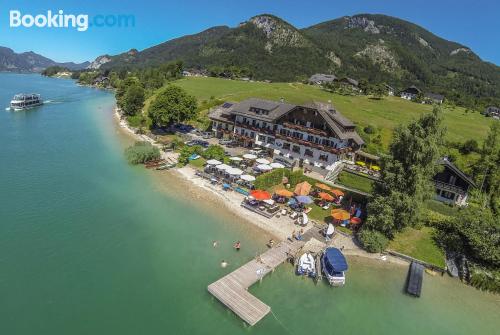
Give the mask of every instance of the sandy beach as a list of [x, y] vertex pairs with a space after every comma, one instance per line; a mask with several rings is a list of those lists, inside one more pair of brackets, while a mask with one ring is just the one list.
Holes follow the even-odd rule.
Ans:
[[[192, 200], [194, 197], [206, 205], [201, 206], [213, 211], [215, 207], [219, 213], [222, 207], [226, 213], [230, 213], [238, 218], [241, 224], [252, 224], [265, 235], [276, 240], [284, 240], [290, 237], [294, 231], [298, 231], [299, 229], [288, 216], [276, 216], [270, 219], [264, 217], [258, 214], [241, 207], [241, 203], [244, 198], [243, 195], [233, 191], [225, 191], [218, 185], [213, 185], [208, 181], [196, 175], [196, 170], [189, 166], [161, 171], [153, 171], [158, 178], [162, 179], [166, 179], [165, 182], [171, 185], [173, 179], [178, 186], [173, 188], [181, 193], [186, 200]], [[328, 245], [334, 246], [343, 249], [343, 253], [350, 256], [355, 256], [372, 259], [381, 262], [387, 262], [400, 265], [406, 265], [409, 263], [399, 258], [388, 255], [374, 254], [366, 252], [356, 245], [353, 238], [337, 233]], [[138, 134], [121, 117], [119, 110], [115, 107], [114, 116], [121, 130], [135, 140], [147, 141], [156, 146], [160, 147], [154, 140], [147, 136]], [[162, 151], [162, 158], [168, 160], [177, 159], [177, 153], [167, 153]], [[312, 225], [308, 225], [303, 231], [311, 229]], [[172, 192], [172, 189], [168, 190], [164, 187], [166, 192]]]

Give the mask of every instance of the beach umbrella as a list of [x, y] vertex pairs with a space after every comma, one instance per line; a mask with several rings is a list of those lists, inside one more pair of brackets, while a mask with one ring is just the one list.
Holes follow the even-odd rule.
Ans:
[[253, 160], [257, 158], [257, 156], [252, 154], [245, 154], [244, 153], [243, 158], [250, 160]]
[[344, 192], [340, 190], [336, 189], [335, 189], [331, 191], [334, 195], [338, 197], [343, 196], [344, 196]]
[[266, 200], [271, 199], [271, 194], [263, 190], [252, 190], [250, 193], [250, 194], [254, 199], [259, 200]]
[[288, 198], [293, 196], [293, 192], [290, 191], [285, 189], [280, 189], [276, 191], [275, 190], [275, 194], [280, 195], [278, 196], [286, 197]]
[[241, 179], [245, 181], [249, 181], [250, 182], [255, 181], [256, 178], [254, 176], [248, 175], [241, 175], [240, 178]]
[[360, 166], [364, 166], [362, 167], [366, 166], [366, 163], [361, 161], [357, 161], [356, 164]]
[[355, 225], [359, 224], [363, 221], [361, 219], [357, 217], [354, 217], [350, 219], [350, 224]]
[[257, 161], [256, 162], [260, 164], [264, 164], [268, 165], [270, 163], [269, 160], [263, 158], [259, 158], [255, 160]]
[[304, 182], [297, 184], [294, 191], [295, 194], [300, 196], [301, 195], [308, 195], [310, 191], [311, 187], [311, 183], [310, 185], [307, 181], [304, 181]]
[[206, 162], [209, 165], [220, 165], [223, 163], [219, 161], [214, 159], [211, 159]]
[[321, 183], [317, 183], [316, 185], [315, 183], [315, 187], [316, 187], [323, 190], [327, 191], [331, 191], [332, 190], [331, 187], [325, 184]]
[[274, 162], [270, 164], [271, 167], [276, 169], [279, 168], [285, 168], [285, 166], [283, 164], [275, 162]]
[[229, 168], [231, 169], [227, 169], [226, 172], [231, 175], [240, 175], [244, 172], [240, 169], [236, 168]]
[[370, 168], [375, 171], [380, 171], [380, 167], [375, 165]]
[[350, 213], [342, 209], [333, 209], [331, 213], [333, 218], [337, 220], [348, 220], [350, 217]]
[[219, 164], [221, 165], [217, 165], [216, 168], [216, 169], [220, 170], [224, 170], [231, 169], [232, 167], [228, 165], [224, 164]]
[[326, 201], [330, 201], [330, 202], [334, 200], [334, 198], [331, 194], [324, 192], [320, 192], [318, 195], [321, 199]]
[[272, 167], [270, 165], [264, 164], [258, 164], [256, 168], [262, 171], [268, 171], [272, 170]]
[[233, 161], [241, 161], [244, 160], [240, 157], [230, 157], [230, 160]]
[[306, 195], [299, 195], [294, 197], [299, 202], [305, 204], [309, 204], [313, 202], [313, 199], [310, 197]]

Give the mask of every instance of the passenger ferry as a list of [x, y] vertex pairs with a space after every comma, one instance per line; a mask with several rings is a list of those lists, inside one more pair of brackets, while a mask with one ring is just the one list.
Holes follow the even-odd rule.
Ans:
[[18, 94], [13, 97], [13, 98], [10, 103], [10, 109], [18, 111], [19, 110], [23, 110], [31, 108], [42, 105], [43, 104], [43, 100], [42, 100], [40, 95], [38, 94]]

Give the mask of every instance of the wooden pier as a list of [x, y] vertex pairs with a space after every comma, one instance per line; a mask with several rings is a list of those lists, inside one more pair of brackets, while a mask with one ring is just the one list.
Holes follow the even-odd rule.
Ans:
[[267, 305], [249, 293], [247, 290], [250, 286], [259, 281], [266, 275], [288, 259], [295, 256], [305, 243], [304, 240], [300, 241], [283, 241], [256, 258], [208, 286], [208, 291], [221, 302], [252, 327], [254, 325], [270, 312], [271, 308]]

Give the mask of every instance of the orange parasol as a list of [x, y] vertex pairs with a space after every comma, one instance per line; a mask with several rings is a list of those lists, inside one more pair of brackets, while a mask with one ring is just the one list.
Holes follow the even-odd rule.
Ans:
[[340, 191], [342, 190], [335, 189], [333, 190], [332, 191], [332, 192], [335, 196], [340, 197], [340, 196], [344, 196], [344, 192]]
[[331, 191], [332, 190], [331, 187], [330, 187], [327, 185], [321, 183], [317, 183], [316, 185], [315, 183], [315, 187], [316, 187], [323, 190], [327, 191]]
[[350, 224], [355, 225], [359, 224], [363, 221], [361, 219], [357, 217], [353, 217], [352, 219], [351, 217]]
[[283, 197], [287, 197], [288, 198], [293, 196], [294, 194], [294, 193], [288, 190], [284, 189], [278, 189], [280, 190], [276, 190], [275, 193], [276, 194]]
[[334, 200], [334, 197], [331, 195], [325, 192], [320, 192], [318, 195], [321, 199], [326, 201], [330, 201], [330, 202]]
[[250, 192], [250, 195], [257, 200], [266, 200], [271, 199], [271, 194], [263, 190], [254, 190]]
[[304, 181], [304, 182], [297, 184], [295, 188], [294, 193], [297, 195], [308, 195], [310, 191], [311, 187], [311, 183], [310, 185], [307, 181]]
[[333, 218], [337, 220], [346, 220], [350, 218], [350, 213], [342, 209], [333, 209], [331, 213]]

